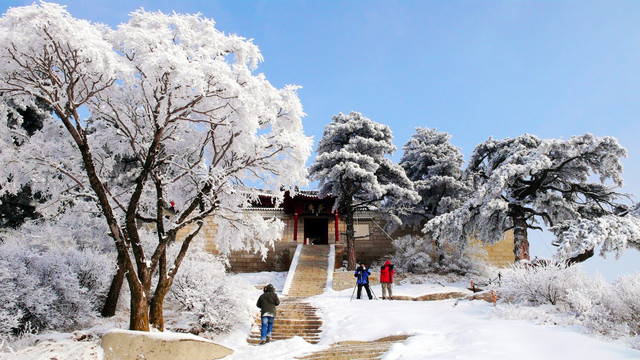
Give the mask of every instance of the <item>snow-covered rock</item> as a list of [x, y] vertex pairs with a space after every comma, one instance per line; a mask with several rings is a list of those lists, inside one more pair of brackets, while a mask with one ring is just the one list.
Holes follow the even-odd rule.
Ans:
[[102, 342], [102, 347], [105, 353], [105, 360], [134, 360], [142, 358], [149, 360], [162, 360], [166, 359], [181, 360], [207, 360], [223, 358], [233, 353], [233, 350], [202, 338], [187, 334], [166, 333], [113, 330], [104, 335]]

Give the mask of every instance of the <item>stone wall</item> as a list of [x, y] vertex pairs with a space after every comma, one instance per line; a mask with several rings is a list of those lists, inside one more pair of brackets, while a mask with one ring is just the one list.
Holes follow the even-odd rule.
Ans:
[[[261, 259], [260, 255], [246, 252], [233, 252], [229, 257], [232, 272], [287, 271], [292, 259], [296, 245], [304, 243], [304, 218], [299, 216], [297, 242], [293, 242], [294, 222], [294, 216], [271, 210], [261, 214], [266, 217], [277, 216], [285, 222], [285, 228], [283, 234], [283, 240], [277, 243], [274, 250], [270, 250], [265, 261]], [[355, 242], [357, 260], [369, 265], [392, 254], [393, 250], [391, 237], [396, 238], [408, 234], [408, 231], [397, 231], [392, 234], [388, 234], [382, 229], [383, 221], [378, 214], [371, 212], [362, 212], [357, 214], [354, 223], [356, 235], [370, 235], [364, 238], [357, 238]], [[497, 267], [503, 267], [514, 263], [515, 257], [513, 253], [513, 232], [509, 231], [502, 240], [492, 245], [480, 245], [487, 253], [487, 263]], [[346, 239], [343, 235], [346, 231], [346, 225], [344, 221], [339, 222], [340, 239], [337, 245], [335, 239], [335, 217], [328, 217], [328, 244], [336, 244], [336, 254], [335, 269], [340, 268], [346, 258]], [[216, 233], [215, 223], [208, 217], [202, 231], [207, 240], [205, 249], [213, 253], [217, 253], [214, 240]], [[181, 229], [178, 235], [178, 239], [183, 239], [191, 229]]]
[[231, 266], [231, 271], [240, 273], [247, 272], [276, 271], [288, 271], [297, 245], [296, 243], [288, 242], [279, 242], [275, 244], [275, 249], [268, 252], [267, 257], [264, 262], [259, 254], [249, 253], [245, 251], [239, 252], [233, 252], [229, 257], [229, 262]]
[[[491, 245], [480, 245], [487, 253], [486, 262], [496, 267], [505, 267], [514, 264], [515, 260], [515, 255], [513, 251], [514, 245], [513, 231], [510, 230], [506, 232], [501, 240]], [[469, 242], [478, 244], [479, 240], [472, 240]]]

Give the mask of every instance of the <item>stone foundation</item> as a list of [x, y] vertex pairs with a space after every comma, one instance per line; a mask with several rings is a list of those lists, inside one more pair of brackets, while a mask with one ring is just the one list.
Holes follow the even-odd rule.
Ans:
[[288, 242], [279, 242], [275, 244], [275, 249], [268, 252], [267, 257], [263, 262], [260, 254], [250, 253], [245, 251], [239, 252], [233, 252], [229, 257], [229, 262], [231, 267], [231, 271], [240, 273], [249, 272], [274, 271], [288, 271], [297, 245], [296, 243]]

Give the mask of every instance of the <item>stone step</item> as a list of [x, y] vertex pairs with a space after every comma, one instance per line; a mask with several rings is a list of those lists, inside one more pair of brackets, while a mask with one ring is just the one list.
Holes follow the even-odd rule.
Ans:
[[[291, 322], [287, 323], [278, 323], [277, 326], [274, 322], [274, 328], [273, 326], [274, 331], [284, 329], [318, 329], [323, 324], [309, 324], [305, 322], [304, 323], [300, 322], [294, 323], [296, 322]], [[261, 326], [261, 324], [255, 323], [255, 326], [258, 330]]]
[[405, 341], [409, 336], [401, 335], [403, 336], [393, 336], [379, 339], [375, 341], [367, 342], [349, 341], [341, 342], [334, 344], [328, 349], [300, 357], [295, 359], [316, 360], [352, 360], [357, 359], [368, 360], [381, 358], [383, 354], [387, 352], [394, 343]]
[[[293, 338], [297, 336], [302, 338], [306, 341], [312, 343], [310, 342], [314, 341], [317, 343], [320, 339], [320, 337], [316, 335], [306, 335], [302, 334], [302, 335], [298, 334], [284, 335], [272, 334], [271, 340], [284, 340]], [[260, 341], [261, 338], [259, 334], [256, 334], [254, 337], [253, 335], [249, 338], [247, 338], [247, 341], [251, 343], [252, 342], [256, 342]]]
[[312, 292], [316, 292], [320, 291], [320, 292], [325, 288], [323, 287], [317, 287], [313, 288], [309, 287], [305, 287], [303, 288], [297, 288], [292, 290], [291, 293], [296, 294], [294, 293], [305, 292], [303, 293]]
[[[272, 333], [272, 340], [276, 340], [289, 339], [297, 336], [301, 337], [306, 340], [320, 340], [320, 333]], [[258, 340], [261, 338], [260, 333], [255, 333], [250, 336], [247, 340], [258, 339]]]
[[[295, 332], [279, 333], [272, 332], [272, 339], [276, 340], [283, 339], [289, 339], [294, 337], [299, 336], [305, 339], [319, 339], [320, 333], [311, 333], [301, 332], [293, 333]], [[254, 332], [256, 333], [251, 333], [248, 339], [260, 339], [260, 332]]]
[[[305, 327], [288, 326], [286, 327], [277, 327], [279, 328], [274, 327], [272, 332], [275, 333], [279, 333], [298, 332], [303, 333], [307, 332], [312, 333], [319, 333], [323, 330], [318, 326], [312, 327], [313, 326]], [[256, 326], [256, 327], [252, 329], [252, 333], [259, 333], [260, 329], [260, 326]]]
[[313, 296], [323, 293], [326, 285], [327, 269], [328, 262], [329, 246], [321, 245], [323, 246], [302, 246], [295, 272], [288, 294], [292, 296]]
[[[311, 344], [316, 344], [321, 340], [318, 338], [307, 338], [303, 337], [303, 339], [307, 342]], [[256, 345], [260, 343], [260, 338], [255, 338], [257, 339], [247, 339], [248, 344]], [[285, 340], [293, 338], [294, 337], [287, 337], [283, 338], [273, 338], [271, 339], [275, 341], [278, 340]]]
[[279, 317], [280, 313], [284, 313], [286, 312], [287, 314], [292, 313], [302, 313], [300, 314], [315, 313], [317, 309], [311, 308], [290, 308], [279, 306], [275, 309], [277, 310], [277, 314]]
[[[279, 322], [276, 320], [273, 327], [274, 331], [282, 329], [318, 329], [323, 323], [318, 324], [318, 323], [311, 324], [306, 322]], [[262, 324], [255, 323], [256, 328], [260, 328]]]
[[[290, 337], [299, 336], [303, 337], [307, 336], [315, 337], [319, 336], [320, 333], [321, 335], [321, 331], [315, 331], [311, 330], [303, 331], [295, 331], [293, 330], [289, 331], [285, 331], [275, 332], [275, 329], [272, 333], [272, 337], [276, 338], [281, 337]], [[250, 337], [254, 338], [256, 337], [260, 338], [260, 332], [253, 332], [255, 333], [251, 333]]]
[[[302, 313], [291, 313], [284, 311], [279, 311], [275, 318], [275, 321], [292, 320], [308, 321], [309, 320], [320, 320], [320, 318], [316, 312]], [[260, 315], [256, 316], [256, 322], [260, 322], [261, 318]]]
[[[322, 330], [315, 328], [302, 328], [304, 329], [296, 328], [288, 328], [284, 329], [281, 328], [277, 329], [273, 329], [272, 334], [277, 335], [289, 335], [293, 336], [298, 335], [298, 336], [311, 335], [318, 335], [322, 333]], [[259, 336], [260, 332], [260, 328], [256, 328], [251, 332], [250, 336]]]
[[[278, 307], [278, 313], [274, 322], [272, 333], [272, 339], [275, 340], [289, 339], [298, 336], [302, 337], [306, 341], [310, 343], [318, 343], [320, 338], [322, 322], [314, 307], [300, 299], [288, 298], [282, 301], [282, 305]], [[260, 332], [261, 324], [260, 317], [257, 315], [252, 330], [247, 339], [250, 344], [258, 344], [260, 341]]]
[[318, 326], [318, 327], [322, 325], [322, 321], [318, 319], [319, 320], [296, 320], [288, 319], [286, 320], [275, 320], [274, 325], [276, 327], [275, 322], [276, 322], [280, 325], [278, 326], [289, 325], [303, 325], [314, 326]]

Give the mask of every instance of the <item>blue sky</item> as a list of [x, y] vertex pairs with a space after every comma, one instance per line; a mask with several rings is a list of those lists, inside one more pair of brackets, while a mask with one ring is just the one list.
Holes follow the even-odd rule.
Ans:
[[[635, 201], [640, 199], [640, 83], [640, 1], [484, 1], [134, 1], [60, 1], [73, 16], [114, 26], [127, 20], [127, 13], [138, 8], [183, 13], [199, 13], [216, 21], [218, 30], [254, 39], [266, 59], [259, 68], [276, 87], [292, 84], [302, 85], [299, 95], [308, 116], [304, 120], [305, 133], [315, 137], [316, 145], [333, 114], [355, 110], [376, 121], [389, 125], [394, 134], [394, 141], [399, 150], [417, 126], [430, 127], [452, 134], [452, 142], [468, 158], [475, 146], [490, 137], [502, 138], [531, 133], [543, 138], [564, 138], [589, 132], [599, 136], [615, 136], [630, 153], [624, 161], [625, 192], [636, 194]], [[530, 237], [533, 255], [550, 256], [547, 236], [534, 232]], [[610, 266], [626, 263], [625, 268], [639, 269], [640, 255], [631, 249], [622, 261]], [[34, 2], [0, 0], [0, 11]], [[603, 267], [605, 263], [597, 259], [590, 267]], [[401, 155], [400, 149], [393, 157], [397, 162]]]

